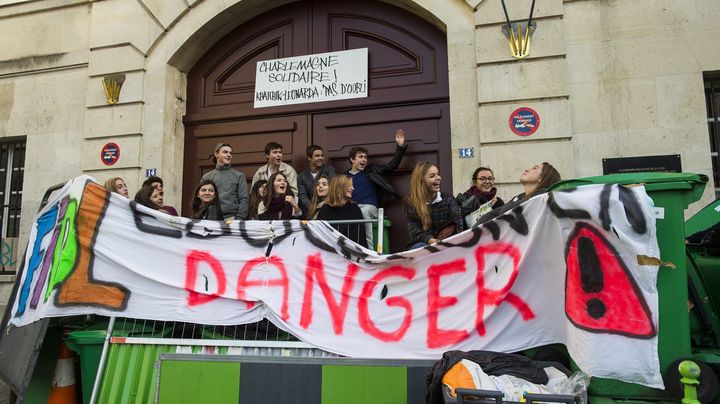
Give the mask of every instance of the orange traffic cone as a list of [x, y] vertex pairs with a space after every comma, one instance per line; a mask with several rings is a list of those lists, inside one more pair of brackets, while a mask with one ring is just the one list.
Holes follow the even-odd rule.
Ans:
[[74, 367], [73, 353], [68, 348], [64, 341], [61, 340], [59, 353], [54, 375], [52, 385], [48, 399], [48, 404], [75, 404], [77, 401], [77, 394]]

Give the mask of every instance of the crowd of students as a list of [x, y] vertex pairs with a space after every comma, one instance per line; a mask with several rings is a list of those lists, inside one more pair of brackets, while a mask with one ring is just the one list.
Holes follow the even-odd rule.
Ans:
[[[283, 146], [276, 142], [269, 142], [264, 149], [267, 163], [256, 170], [249, 192], [244, 174], [232, 168], [232, 145], [223, 142], [216, 146], [212, 158], [215, 169], [205, 174], [193, 192], [192, 218], [212, 220], [284, 220], [297, 219], [338, 221], [367, 220], [365, 224], [347, 224], [334, 226], [351, 240], [368, 248], [372, 248], [372, 220], [377, 219], [378, 207], [388, 200], [401, 197], [385, 176], [398, 168], [407, 148], [403, 130], [399, 129], [395, 134], [396, 148], [393, 158], [387, 164], [369, 164], [368, 150], [362, 147], [354, 147], [349, 152], [350, 170], [338, 176], [331, 164], [326, 164], [323, 147], [312, 145], [307, 148], [308, 168], [298, 174], [292, 166], [283, 162]], [[482, 221], [508, 211], [536, 194], [546, 191], [549, 186], [561, 180], [556, 169], [545, 161], [523, 171], [519, 179], [524, 191], [506, 203], [497, 196], [493, 171], [486, 167], [479, 167], [473, 172], [470, 189], [455, 196], [440, 191], [441, 177], [436, 163], [426, 161], [417, 163], [412, 172], [410, 191], [405, 200], [410, 249], [436, 243]], [[158, 177], [148, 177], [133, 198], [138, 204], [176, 216], [177, 212], [174, 208], [163, 204], [163, 180]], [[105, 188], [128, 198], [128, 189], [123, 179], [115, 176], [105, 182]], [[491, 209], [492, 214], [476, 217], [478, 212]]]

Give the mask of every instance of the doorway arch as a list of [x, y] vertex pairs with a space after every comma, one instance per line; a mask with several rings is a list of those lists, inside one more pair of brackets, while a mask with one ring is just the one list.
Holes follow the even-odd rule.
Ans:
[[[183, 185], [183, 208], [188, 211], [192, 191], [203, 173], [214, 168], [208, 158], [216, 143], [225, 142], [234, 145], [234, 166], [250, 178], [256, 169], [265, 162], [263, 147], [269, 140], [277, 141], [284, 145], [286, 162], [292, 164], [298, 172], [306, 168], [305, 147], [314, 143], [324, 147], [330, 161], [340, 173], [350, 168], [347, 155], [350, 148], [361, 145], [368, 149], [372, 162], [383, 162], [391, 158], [394, 147], [394, 131], [401, 126], [406, 132], [408, 152], [399, 169], [389, 177], [401, 195], [408, 193], [410, 172], [417, 161], [426, 160], [437, 162], [444, 177], [444, 190], [450, 192], [452, 183], [447, 37], [436, 26], [403, 9], [378, 1], [345, 0], [340, 2], [328, 0], [303, 0], [271, 10], [239, 26], [210, 47], [188, 72], [187, 103], [184, 121], [185, 127]], [[252, 108], [256, 61], [359, 48], [369, 48], [369, 94], [368, 98], [257, 109]], [[399, 200], [385, 206], [387, 216], [395, 223], [391, 232], [391, 249], [403, 249], [407, 236], [404, 221], [404, 210]]]

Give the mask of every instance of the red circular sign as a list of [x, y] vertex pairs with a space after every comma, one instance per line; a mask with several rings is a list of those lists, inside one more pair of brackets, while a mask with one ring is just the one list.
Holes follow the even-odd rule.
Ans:
[[525, 107], [521, 107], [512, 112], [509, 119], [509, 125], [511, 130], [516, 134], [520, 136], [529, 136], [536, 132], [539, 126], [540, 122], [539, 114], [533, 109]]
[[112, 166], [119, 160], [120, 156], [120, 150], [119, 146], [115, 143], [110, 142], [104, 145], [101, 150], [100, 156], [102, 163], [108, 166]]

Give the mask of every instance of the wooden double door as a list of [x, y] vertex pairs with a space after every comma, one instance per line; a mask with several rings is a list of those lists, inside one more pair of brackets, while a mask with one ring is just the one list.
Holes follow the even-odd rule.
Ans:
[[[201, 176], [213, 168], [210, 157], [216, 144], [222, 142], [233, 144], [233, 166], [244, 173], [249, 181], [257, 168], [265, 163], [264, 145], [271, 140], [284, 145], [285, 160], [299, 172], [307, 168], [306, 147], [311, 144], [321, 145], [338, 173], [349, 169], [348, 151], [353, 147], [362, 146], [368, 149], [371, 163], [380, 163], [390, 160], [395, 149], [394, 133], [399, 127], [405, 130], [408, 151], [398, 170], [388, 177], [400, 194], [406, 195], [409, 189], [410, 173], [416, 162], [426, 160], [437, 162], [443, 177], [443, 190], [452, 190], [446, 39], [444, 34], [430, 23], [404, 10], [379, 1], [363, 0], [304, 0], [276, 8], [240, 26], [213, 45], [188, 73], [188, 91], [185, 142], [183, 213], [188, 214], [193, 191]], [[254, 109], [253, 104], [256, 61], [358, 48], [369, 48], [369, 94], [368, 98]], [[390, 237], [392, 251], [402, 250], [408, 238], [402, 201], [394, 201], [383, 207], [393, 224]]]

